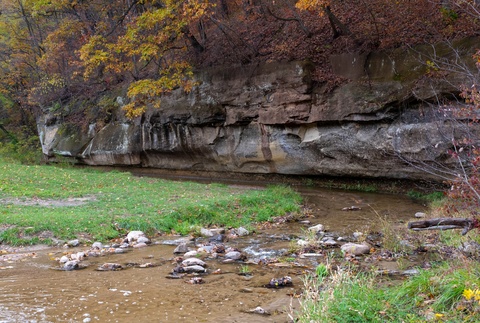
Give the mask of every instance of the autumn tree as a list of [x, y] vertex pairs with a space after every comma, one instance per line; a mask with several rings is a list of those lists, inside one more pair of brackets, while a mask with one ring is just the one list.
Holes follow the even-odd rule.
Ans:
[[84, 67], [84, 77], [88, 79], [95, 78], [103, 78], [121, 75], [128, 73], [132, 80], [127, 93], [131, 101], [125, 108], [127, 116], [132, 118], [141, 115], [145, 110], [148, 104], [158, 105], [160, 95], [168, 93], [174, 89], [180, 87], [189, 92], [193, 86], [192, 75], [192, 67], [186, 58], [187, 46], [189, 45], [199, 52], [203, 51], [203, 47], [190, 30], [191, 25], [199, 22], [211, 7], [210, 2], [191, 0], [187, 1], [167, 0], [160, 3], [156, 1], [143, 1], [139, 3], [142, 9], [140, 14], [128, 17], [128, 21], [123, 28], [123, 32], [114, 35], [110, 32], [98, 32], [88, 36], [79, 51], [80, 59]]
[[[167, 94], [177, 88], [191, 89], [193, 85], [191, 77], [193, 68], [230, 64], [248, 64], [257, 62], [310, 59], [316, 66], [315, 81], [323, 82], [329, 78], [329, 54], [347, 51], [367, 51], [428, 42], [436, 42], [445, 38], [462, 37], [476, 33], [475, 17], [466, 11], [458, 13], [453, 5], [444, 10], [444, 1], [422, 0], [416, 1], [360, 0], [330, 1], [324, 0], [113, 0], [77, 1], [73, 0], [0, 0], [0, 89], [14, 102], [23, 107], [48, 109], [53, 106], [64, 106], [75, 100], [94, 98], [117, 89], [127, 89], [129, 99], [125, 108], [129, 117], [141, 115], [146, 107], [159, 105], [158, 96]], [[463, 6], [472, 5], [471, 1], [463, 1]]]
[[302, 10], [319, 11], [319, 15], [327, 15], [333, 34], [334, 38], [338, 37], [341, 35], [347, 35], [351, 37], [352, 33], [348, 27], [343, 23], [340, 20], [332, 11], [332, 1], [328, 0], [300, 0], [296, 3], [296, 7]]
[[1, 122], [7, 127], [14, 125], [11, 129], [20, 130], [27, 136], [35, 136], [36, 128], [34, 115], [35, 105], [30, 104], [28, 97], [31, 89], [40, 78], [40, 71], [37, 63], [45, 51], [42, 45], [45, 34], [42, 26], [44, 22], [41, 18], [32, 16], [28, 1], [14, 1], [0, 0], [0, 112], [2, 116]]

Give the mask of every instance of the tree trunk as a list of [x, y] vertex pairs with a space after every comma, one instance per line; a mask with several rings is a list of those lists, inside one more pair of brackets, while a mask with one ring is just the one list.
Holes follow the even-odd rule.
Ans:
[[463, 229], [462, 234], [464, 236], [467, 232], [476, 227], [475, 220], [471, 219], [459, 218], [435, 218], [432, 219], [421, 221], [412, 222], [408, 223], [408, 228], [415, 231], [430, 230], [440, 230], [459, 229]]
[[[334, 34], [334, 38], [339, 37], [337, 36], [343, 35], [352, 36], [352, 34], [348, 27], [339, 20], [331, 10], [330, 6], [327, 6], [323, 9], [328, 18], [332, 28]], [[336, 27], [338, 27], [340, 31], [338, 31]]]

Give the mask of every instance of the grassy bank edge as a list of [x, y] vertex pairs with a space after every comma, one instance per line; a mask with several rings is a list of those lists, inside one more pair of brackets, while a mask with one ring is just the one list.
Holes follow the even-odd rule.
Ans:
[[[358, 266], [337, 254], [329, 258], [318, 266], [316, 272], [305, 276], [303, 294], [300, 301], [302, 310], [290, 315], [297, 317], [296, 322], [450, 322], [480, 322], [480, 236], [477, 230], [473, 230], [463, 237], [459, 230], [413, 232], [404, 227], [394, 228], [387, 223], [383, 223], [383, 240], [380, 253], [384, 251], [393, 251], [398, 255], [393, 258], [399, 268], [412, 270], [412, 274], [404, 276], [390, 276], [372, 266]], [[431, 203], [427, 218], [441, 217], [445, 216], [443, 207], [447, 200], [435, 201]], [[419, 257], [423, 260], [412, 267], [410, 257]], [[468, 217], [468, 214], [456, 213], [456, 217]]]
[[55, 244], [62, 240], [77, 238], [92, 241], [106, 241], [123, 235], [130, 230], [141, 230], [152, 236], [156, 234], [194, 234], [201, 227], [234, 227], [243, 226], [254, 229], [255, 223], [270, 221], [275, 217], [288, 215], [293, 217], [301, 215], [301, 196], [286, 185], [272, 185], [262, 189], [244, 189], [221, 184], [205, 184], [164, 180], [156, 178], [136, 177], [127, 172], [112, 171], [106, 172], [90, 168], [79, 168], [42, 165], [21, 165], [0, 159], [0, 198], [2, 206], [0, 213], [0, 243], [14, 245], [37, 244]]

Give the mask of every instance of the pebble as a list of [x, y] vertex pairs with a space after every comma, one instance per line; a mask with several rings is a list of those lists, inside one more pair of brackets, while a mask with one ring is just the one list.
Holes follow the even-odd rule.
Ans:
[[92, 245], [92, 249], [97, 249], [101, 250], [103, 248], [103, 244], [100, 242], [94, 242]]
[[309, 231], [317, 232], [324, 231], [324, 225], [320, 224], [318, 224], [314, 226], [308, 228]]
[[328, 240], [321, 242], [326, 246], [333, 247], [337, 245], [337, 242], [335, 241], [331, 238], [327, 239]]
[[132, 231], [128, 233], [126, 238], [129, 243], [130, 243], [137, 240], [141, 237], [143, 237], [145, 236], [144, 232], [140, 231]]
[[265, 315], [270, 315], [270, 313], [262, 308], [263, 307], [256, 307], [255, 309], [249, 310], [247, 312], [256, 314]]
[[59, 262], [64, 264], [65, 263], [69, 261], [69, 258], [66, 256], [62, 256], [59, 261]]
[[468, 255], [475, 255], [479, 254], [480, 250], [480, 244], [474, 241], [469, 241], [471, 242], [465, 242], [459, 247], [458, 248], [460, 251], [465, 253]]
[[201, 228], [200, 233], [202, 236], [207, 237], [213, 237], [214, 235], [214, 233], [210, 230], [205, 228]]
[[309, 243], [305, 240], [301, 239], [300, 238], [297, 242], [297, 245], [304, 247], [302, 246], [308, 246]]
[[238, 251], [231, 251], [227, 253], [226, 253], [224, 257], [227, 259], [238, 260], [240, 260], [242, 258], [242, 254]]
[[191, 250], [193, 251], [189, 251], [184, 254], [184, 257], [187, 258], [194, 257], [198, 256], [199, 253], [195, 250]]
[[422, 212], [418, 212], [414, 214], [415, 218], [423, 218], [427, 215], [426, 214]]
[[370, 247], [369, 245], [365, 243], [362, 244], [348, 243], [343, 244], [341, 247], [342, 252], [352, 255], [359, 256], [359, 255], [368, 254], [370, 251]]
[[407, 240], [402, 240], [398, 243], [402, 246], [404, 246], [408, 248], [414, 249], [415, 247], [414, 245]]
[[292, 278], [289, 276], [285, 276], [281, 278], [272, 278], [268, 284], [267, 283], [266, 287], [271, 288], [278, 288], [292, 285]]
[[188, 282], [186, 283], [195, 284], [202, 284], [206, 282], [202, 279], [204, 278], [198, 277], [194, 277], [189, 280], [185, 282]]
[[209, 253], [213, 252], [214, 246], [206, 245], [204, 246], [203, 246], [198, 249], [198, 253]]
[[80, 243], [78, 239], [73, 239], [75, 240], [71, 240], [67, 242], [67, 246], [70, 247], [75, 247], [79, 246]]
[[64, 270], [69, 271], [74, 270], [79, 268], [79, 261], [75, 260], [71, 260], [66, 262], [63, 267]]
[[236, 229], [236, 232], [238, 236], [246, 236], [250, 234], [248, 230], [243, 227], [240, 227]]
[[222, 242], [226, 239], [225, 238], [224, 234], [215, 234], [215, 235], [209, 238], [209, 241], [213, 243], [218, 242]]
[[84, 259], [87, 255], [86, 256], [85, 252], [81, 251], [83, 252], [77, 252], [76, 255], [76, 259], [80, 261]]
[[173, 252], [175, 254], [180, 254], [185, 253], [189, 251], [189, 249], [186, 243], [180, 243], [175, 249]]
[[139, 237], [137, 240], [137, 243], [142, 243], [149, 244], [151, 243], [150, 239], [147, 238], [147, 237], [141, 236], [143, 237]]
[[210, 229], [211, 232], [215, 234], [223, 234], [225, 233], [225, 229], [223, 228], [214, 228]]
[[190, 266], [197, 265], [202, 267], [206, 267], [208, 265], [205, 262], [200, 259], [196, 258], [189, 258], [182, 261], [182, 263], [183, 266]]
[[346, 207], [342, 208], [342, 211], [356, 211], [361, 210], [361, 207], [355, 206], [348, 206], [350, 207]]
[[198, 265], [194, 265], [190, 266], [180, 267], [181, 268], [179, 271], [179, 272], [192, 273], [205, 273], [206, 271], [207, 270], [203, 267]]
[[407, 269], [409, 270], [404, 270], [403, 273], [405, 275], [411, 276], [418, 275], [420, 273], [418, 269]]
[[192, 238], [190, 237], [181, 237], [181, 238], [174, 240], [165, 240], [161, 242], [161, 244], [166, 245], [173, 245], [177, 246], [182, 243], [189, 244], [192, 242]]
[[320, 253], [303, 253], [305, 254], [301, 254], [300, 257], [300, 258], [313, 257], [321, 257], [324, 255]]
[[105, 263], [99, 267], [98, 268], [97, 270], [102, 271], [113, 271], [122, 270], [123, 268], [123, 266], [117, 263]]
[[166, 276], [165, 277], [165, 278], [170, 279], [179, 279], [183, 277], [184, 275], [185, 274], [180, 274], [180, 275], [176, 273], [171, 273], [173, 274], [170, 274]]
[[362, 235], [363, 237], [363, 233], [361, 232], [354, 232], [353, 235], [354, 238], [357, 239], [359, 239]]

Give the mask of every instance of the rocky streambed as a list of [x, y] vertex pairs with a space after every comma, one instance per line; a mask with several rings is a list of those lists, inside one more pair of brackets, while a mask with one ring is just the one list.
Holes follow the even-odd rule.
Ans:
[[303, 287], [303, 276], [314, 273], [318, 264], [333, 259], [368, 265], [387, 273], [414, 274], [410, 269], [422, 260], [415, 256], [408, 259], [411, 263], [399, 269], [393, 253], [381, 250], [381, 225], [387, 222], [394, 227], [401, 227], [417, 213], [424, 210], [424, 206], [404, 197], [388, 195], [307, 189], [302, 191], [308, 205], [302, 218], [280, 217], [277, 221], [252, 228], [203, 228], [198, 235], [186, 237], [174, 236], [147, 237], [141, 232], [131, 232], [126, 236], [108, 243], [72, 240], [57, 248], [15, 249], [3, 248], [0, 257], [0, 322], [127, 322], [138, 319], [160, 322], [289, 322], [295, 315]]

